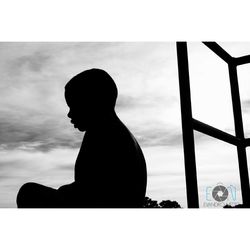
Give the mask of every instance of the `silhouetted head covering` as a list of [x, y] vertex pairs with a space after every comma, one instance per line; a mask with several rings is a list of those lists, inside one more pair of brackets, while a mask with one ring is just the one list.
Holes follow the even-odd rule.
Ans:
[[114, 108], [117, 99], [118, 91], [116, 85], [114, 81], [111, 77], [106, 71], [100, 69], [92, 68], [94, 69], [87, 70], [80, 73], [73, 77], [65, 86], [66, 96], [72, 100], [76, 100], [88, 105], [94, 106], [98, 106], [102, 108]]

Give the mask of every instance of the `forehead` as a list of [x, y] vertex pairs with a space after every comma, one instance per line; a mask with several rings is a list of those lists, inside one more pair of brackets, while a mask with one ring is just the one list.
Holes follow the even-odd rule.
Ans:
[[89, 102], [90, 104], [91, 99], [90, 95], [86, 95], [86, 93], [80, 92], [73, 92], [66, 89], [65, 90], [64, 94], [66, 102], [69, 107], [81, 107], [86, 106]]

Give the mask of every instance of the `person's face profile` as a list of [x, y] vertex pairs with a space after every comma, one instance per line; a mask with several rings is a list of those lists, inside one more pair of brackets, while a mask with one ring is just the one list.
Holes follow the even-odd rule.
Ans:
[[93, 70], [88, 70], [81, 73], [72, 78], [65, 86], [65, 97], [67, 105], [70, 109], [68, 115], [75, 128], [79, 129], [80, 131], [84, 131], [98, 127], [108, 124], [107, 120], [113, 115], [115, 103], [117, 96], [117, 89], [115, 84], [111, 77], [105, 72], [101, 70], [95, 69], [91, 69]]
[[74, 126], [76, 128], [80, 130], [81, 131], [85, 131], [87, 128], [88, 123], [90, 118], [89, 115], [87, 104], [82, 101], [78, 100], [76, 96], [70, 96], [68, 92], [66, 90], [65, 92], [65, 99], [68, 106], [69, 107], [69, 111], [67, 115], [71, 120], [71, 122]]

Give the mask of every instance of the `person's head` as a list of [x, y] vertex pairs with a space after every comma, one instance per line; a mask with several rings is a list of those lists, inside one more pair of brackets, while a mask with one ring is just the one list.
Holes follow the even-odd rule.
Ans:
[[66, 84], [65, 89], [65, 98], [70, 110], [67, 116], [72, 119], [71, 122], [81, 131], [85, 131], [96, 123], [100, 117], [104, 117], [114, 112], [115, 105], [118, 93], [116, 85], [114, 81], [108, 73], [103, 70], [94, 68], [94, 69], [87, 70], [80, 73], [75, 76]]

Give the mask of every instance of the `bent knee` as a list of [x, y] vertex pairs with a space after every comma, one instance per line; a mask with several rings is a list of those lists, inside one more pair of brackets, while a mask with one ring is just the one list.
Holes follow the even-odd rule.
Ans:
[[34, 190], [34, 187], [38, 185], [39, 185], [39, 184], [31, 182], [30, 182], [23, 184], [19, 190], [18, 195], [20, 195], [24, 193], [30, 192], [30, 191]]
[[39, 185], [37, 184], [32, 182], [28, 182], [28, 183], [23, 184], [19, 190], [17, 196], [16, 200], [17, 206], [18, 208], [25, 207], [31, 196], [32, 192], [33, 191], [34, 191], [35, 186]]

